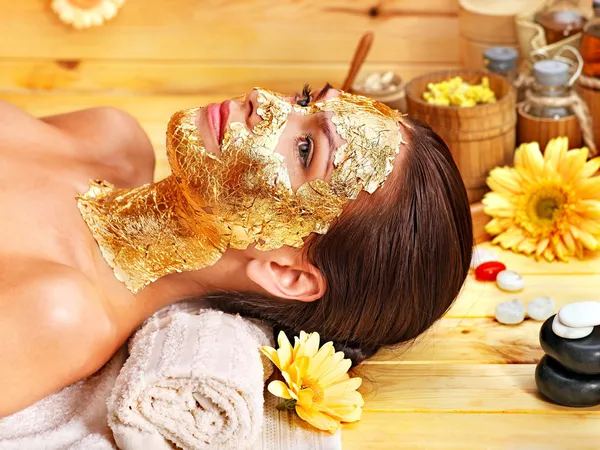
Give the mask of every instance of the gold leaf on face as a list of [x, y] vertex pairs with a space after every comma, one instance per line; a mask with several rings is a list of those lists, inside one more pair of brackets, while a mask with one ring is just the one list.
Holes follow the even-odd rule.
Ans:
[[[228, 247], [242, 250], [253, 244], [260, 250], [272, 250], [283, 246], [302, 247], [306, 238], [312, 233], [326, 233], [333, 220], [341, 214], [343, 205], [364, 190], [371, 193], [382, 186], [391, 171], [402, 140], [399, 113], [367, 98], [344, 93], [332, 98], [303, 107], [293, 105], [283, 97], [270, 91], [258, 89], [258, 113], [262, 119], [251, 131], [242, 123], [231, 123], [227, 126], [219, 156], [207, 151], [195, 123], [199, 108], [181, 111], [174, 114], [167, 128], [167, 151], [173, 175], [158, 183], [127, 190], [115, 189], [109, 186], [99, 194], [90, 192], [78, 197], [80, 209], [110, 265], [131, 290], [135, 292], [155, 280], [170, 273], [195, 270], [214, 264]], [[294, 193], [283, 156], [275, 150], [292, 111], [303, 115], [329, 113], [337, 132], [347, 142], [336, 150], [331, 181], [316, 180], [306, 183]]]

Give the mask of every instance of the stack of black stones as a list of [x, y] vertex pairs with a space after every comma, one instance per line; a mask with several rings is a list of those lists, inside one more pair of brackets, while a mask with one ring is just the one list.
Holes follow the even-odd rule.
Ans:
[[565, 339], [555, 334], [552, 329], [554, 315], [545, 321], [540, 330], [540, 342], [545, 354], [541, 359], [536, 369], [535, 378], [539, 391], [547, 398], [553, 402], [561, 405], [573, 407], [588, 407], [600, 404], [600, 326], [596, 326], [591, 334], [583, 338], [577, 339]]

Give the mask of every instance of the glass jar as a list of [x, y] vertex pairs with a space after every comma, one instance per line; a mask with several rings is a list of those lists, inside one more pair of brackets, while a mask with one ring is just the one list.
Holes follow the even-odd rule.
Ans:
[[485, 68], [489, 71], [503, 76], [507, 78], [512, 85], [517, 77], [517, 67], [518, 51], [511, 47], [490, 47], [484, 51], [483, 55]]
[[[571, 79], [570, 67], [567, 63], [555, 60], [542, 60], [533, 64], [533, 75], [535, 82], [531, 88], [532, 92], [535, 96], [550, 98], [557, 98], [568, 97], [571, 93], [570, 77]], [[531, 103], [527, 99], [522, 110], [532, 116], [540, 118], [559, 119], [575, 115], [573, 109], [568, 106], [541, 106]]]
[[546, 8], [536, 14], [535, 21], [544, 28], [547, 44], [552, 44], [582, 31], [585, 24], [586, 20], [579, 8], [578, 0], [559, 0], [553, 2]]

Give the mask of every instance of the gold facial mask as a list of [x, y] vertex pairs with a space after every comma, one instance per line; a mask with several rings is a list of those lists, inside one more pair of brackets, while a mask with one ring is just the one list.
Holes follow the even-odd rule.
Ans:
[[[326, 233], [332, 221], [339, 216], [346, 201], [356, 198], [361, 189], [371, 193], [382, 185], [392, 170], [395, 157], [402, 142], [399, 113], [367, 98], [344, 93], [336, 97], [302, 107], [291, 103], [275, 93], [259, 89], [257, 114], [263, 119], [250, 131], [243, 123], [233, 122], [228, 125], [223, 138], [220, 156], [207, 152], [195, 124], [198, 109], [179, 111], [172, 116], [167, 129], [167, 151], [173, 174], [165, 180], [133, 189], [117, 189], [105, 182], [91, 182], [91, 190], [77, 198], [80, 210], [99, 245], [103, 255], [119, 279], [133, 292], [170, 273], [196, 270], [215, 264], [228, 247], [243, 249], [254, 243], [259, 250], [274, 250], [284, 245], [301, 247], [309, 233]], [[275, 150], [292, 111], [304, 115], [332, 112], [331, 119], [338, 133], [346, 142], [335, 151], [334, 169], [330, 182], [315, 180], [304, 184], [293, 192], [283, 156]]]

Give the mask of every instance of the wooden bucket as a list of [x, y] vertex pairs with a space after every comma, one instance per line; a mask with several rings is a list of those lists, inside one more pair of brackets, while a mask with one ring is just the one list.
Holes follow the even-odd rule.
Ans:
[[540, 118], [532, 116], [524, 112], [521, 105], [518, 109], [518, 143], [538, 142], [541, 150], [543, 152], [548, 142], [553, 138], [567, 135], [570, 148], [579, 148], [582, 144], [582, 135], [578, 120], [575, 116], [560, 119]]
[[[600, 90], [588, 87], [578, 84], [577, 87], [577, 91], [586, 103], [589, 109], [591, 117], [593, 134], [597, 148], [600, 148]], [[578, 148], [576, 147], [570, 146], [573, 148]]]
[[[515, 141], [516, 109], [515, 92], [506, 79], [496, 74], [479, 71], [454, 70], [432, 73], [414, 79], [406, 86], [407, 108], [410, 116], [428, 124], [442, 137], [449, 147], [466, 186], [470, 203], [478, 202], [488, 190], [486, 181], [489, 171], [495, 167], [512, 164]], [[429, 83], [435, 83], [450, 79], [456, 75], [471, 84], [479, 84], [484, 75], [490, 79], [490, 88], [496, 93], [497, 103], [478, 105], [474, 107], [446, 107], [429, 104], [421, 98]]]
[[515, 20], [516, 15], [526, 9], [538, 4], [541, 0], [459, 0], [459, 25], [461, 62], [466, 69], [484, 69], [483, 53], [487, 48], [495, 46], [507, 46], [519, 50], [517, 28]]

